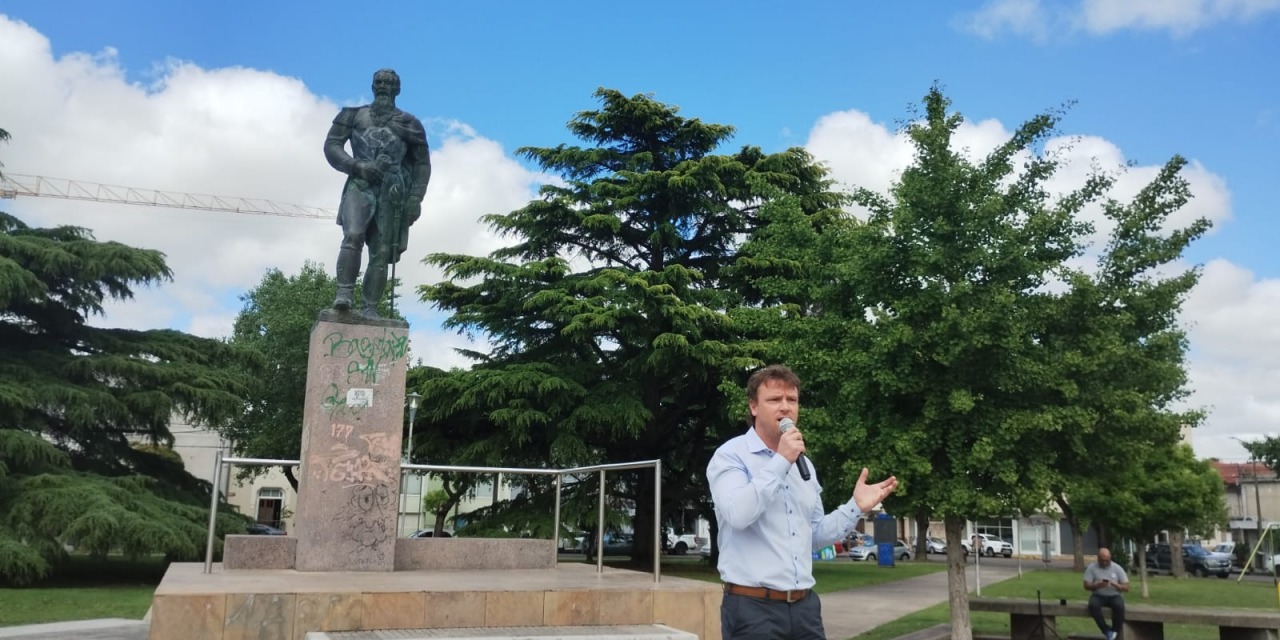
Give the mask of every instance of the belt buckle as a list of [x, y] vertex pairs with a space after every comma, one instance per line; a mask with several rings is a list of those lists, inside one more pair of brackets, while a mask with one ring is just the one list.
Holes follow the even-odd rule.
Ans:
[[795, 592], [789, 589], [786, 593], [787, 597], [786, 601], [789, 605], [790, 604], [798, 600], [798, 598], [794, 600], [792, 594]]

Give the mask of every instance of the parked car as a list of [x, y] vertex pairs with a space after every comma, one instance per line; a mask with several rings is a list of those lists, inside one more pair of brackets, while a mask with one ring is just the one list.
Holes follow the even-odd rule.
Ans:
[[[434, 537], [434, 529], [421, 529], [409, 535], [410, 538], [427, 538]], [[440, 538], [448, 538], [453, 536], [449, 531], [442, 531]]]
[[[1215, 575], [1222, 579], [1228, 578], [1231, 570], [1231, 561], [1220, 555], [1212, 554], [1198, 545], [1192, 544], [1183, 544], [1181, 551], [1184, 567], [1188, 573], [1200, 577]], [[1170, 545], [1166, 543], [1149, 544], [1146, 550], [1148, 572], [1172, 572], [1172, 558]]]
[[711, 549], [712, 545], [710, 539], [706, 539], [702, 545], [699, 549], [699, 555], [704, 558], [709, 558], [711, 555]]
[[[629, 556], [633, 553], [634, 543], [634, 537], [633, 533], [608, 532], [604, 533], [603, 550], [605, 556]], [[583, 550], [588, 561], [595, 561], [596, 557], [595, 531], [588, 531], [583, 538]]]
[[284, 531], [278, 528], [262, 523], [254, 523], [246, 526], [246, 533], [253, 535], [287, 535]]
[[[878, 546], [868, 538], [862, 545], [854, 547], [848, 550], [847, 554], [853, 561], [876, 561], [879, 550]], [[903, 541], [898, 539], [893, 548], [894, 557], [900, 560], [907, 560], [911, 559], [911, 548]]]
[[[981, 545], [980, 554], [993, 558], [996, 554], [1007, 558], [1013, 557], [1013, 547], [1011, 543], [990, 534], [978, 533], [977, 535], [981, 541]], [[973, 551], [971, 547], [972, 543], [970, 538], [967, 538], [961, 542], [966, 556]]]
[[676, 535], [668, 532], [667, 544], [667, 548], [670, 553], [674, 555], [683, 555], [687, 553], [691, 550], [697, 550], [702, 546], [703, 540], [700, 536], [690, 534]]
[[930, 537], [926, 539], [926, 552], [928, 553], [945, 554], [946, 550], [946, 544], [944, 540], [934, 537]]

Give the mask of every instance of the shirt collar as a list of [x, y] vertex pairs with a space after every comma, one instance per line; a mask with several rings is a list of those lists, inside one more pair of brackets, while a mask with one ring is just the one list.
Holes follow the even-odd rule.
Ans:
[[762, 441], [753, 424], [748, 430], [746, 434], [746, 445], [749, 453], [759, 453], [763, 451], [771, 454], [775, 453]]

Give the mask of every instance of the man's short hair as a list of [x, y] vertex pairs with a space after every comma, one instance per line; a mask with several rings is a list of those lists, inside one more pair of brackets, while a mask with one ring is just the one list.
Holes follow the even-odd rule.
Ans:
[[752, 373], [748, 380], [746, 389], [749, 400], [756, 400], [759, 387], [766, 382], [778, 381], [800, 390], [800, 378], [786, 365], [774, 364], [762, 368]]

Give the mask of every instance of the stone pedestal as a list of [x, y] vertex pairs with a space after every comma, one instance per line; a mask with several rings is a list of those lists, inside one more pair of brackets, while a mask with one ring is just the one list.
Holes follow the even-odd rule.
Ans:
[[401, 447], [407, 364], [408, 329], [395, 323], [357, 324], [327, 321], [322, 317], [311, 334], [298, 496], [293, 532], [297, 539], [295, 568], [299, 571], [394, 571], [397, 526]]

